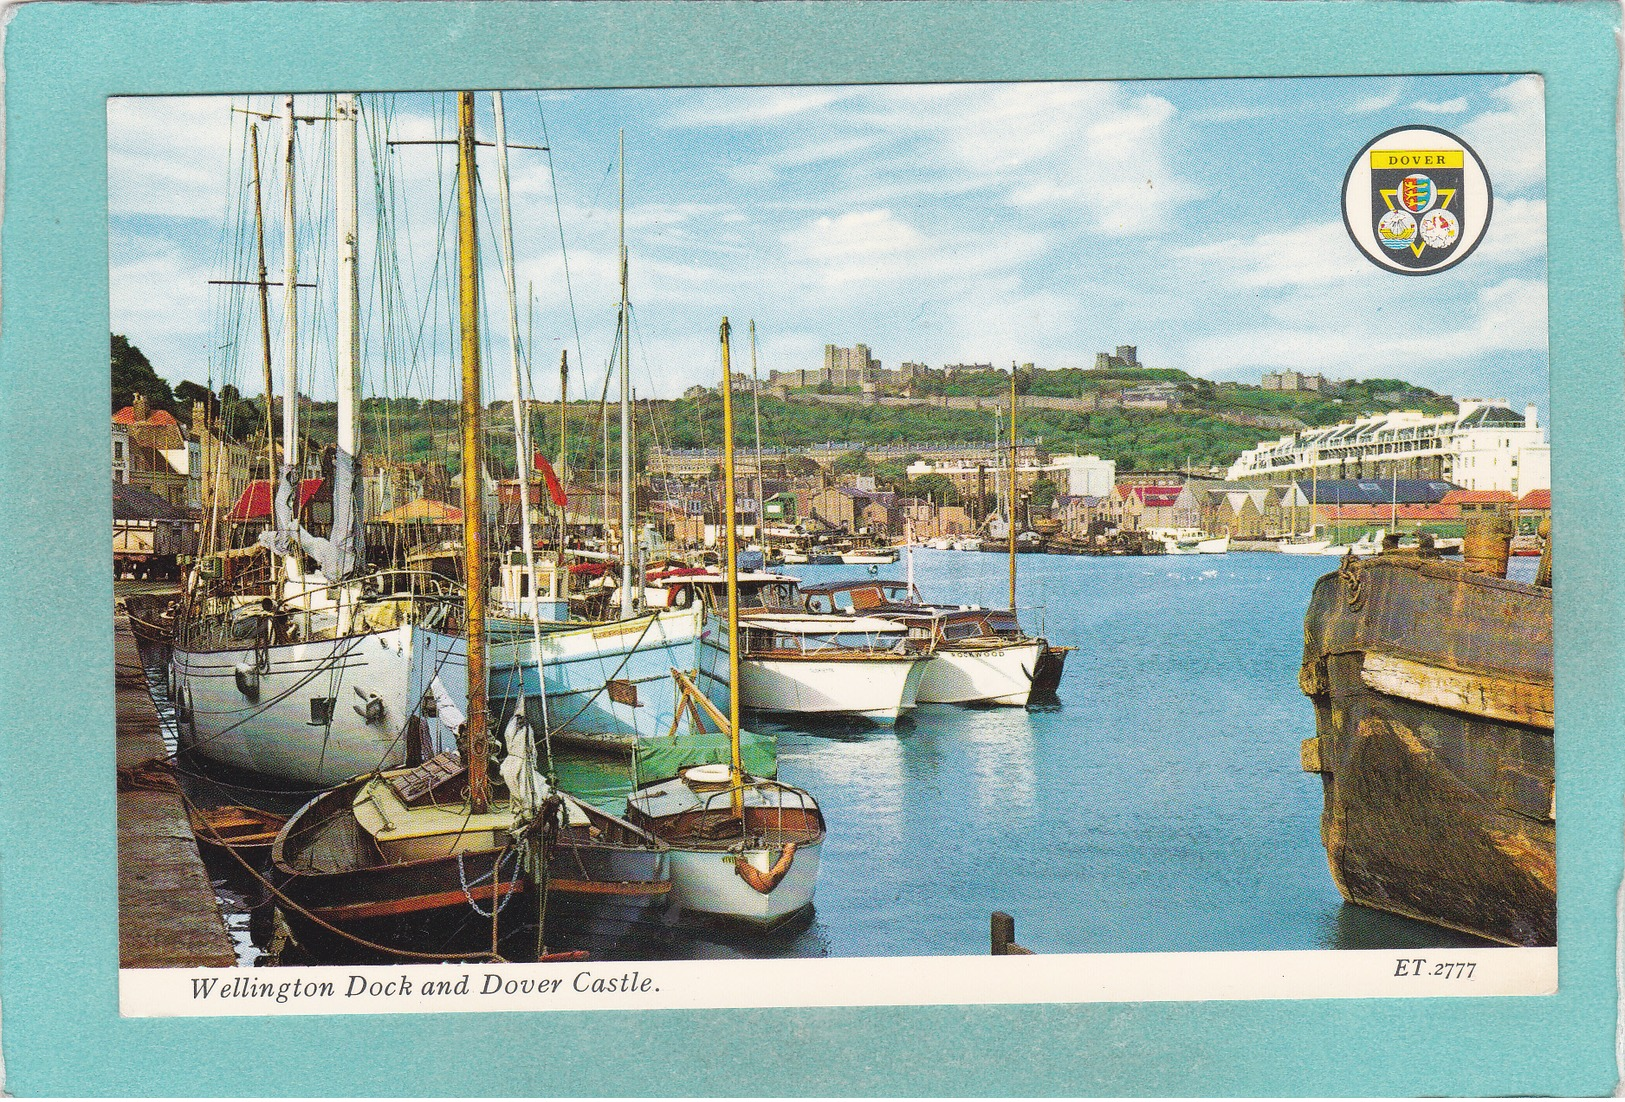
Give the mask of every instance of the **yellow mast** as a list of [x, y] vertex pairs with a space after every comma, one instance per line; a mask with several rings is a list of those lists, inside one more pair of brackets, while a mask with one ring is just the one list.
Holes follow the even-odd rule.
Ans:
[[720, 328], [724, 430], [723, 441], [724, 511], [728, 620], [729, 676], [729, 730], [731, 757], [731, 804], [734, 814], [743, 815], [742, 771], [739, 733], [740, 721], [740, 672], [738, 618], [737, 540], [735, 524], [734, 432], [731, 393], [730, 328], [728, 319], [723, 317]]
[[485, 617], [486, 588], [482, 539], [482, 511], [480, 475], [483, 468], [480, 426], [481, 404], [476, 230], [475, 225], [475, 145], [473, 92], [458, 92], [458, 201], [459, 289], [462, 384], [461, 429], [462, 494], [466, 607], [468, 776], [471, 811], [483, 815], [489, 807], [488, 746], [486, 688]]

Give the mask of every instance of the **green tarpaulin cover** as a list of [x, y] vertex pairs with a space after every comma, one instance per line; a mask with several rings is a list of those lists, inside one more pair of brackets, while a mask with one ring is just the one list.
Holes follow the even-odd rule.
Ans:
[[[682, 770], [692, 766], [719, 763], [728, 764], [731, 759], [730, 741], [725, 734], [709, 732], [705, 733], [688, 733], [642, 741], [637, 748], [637, 774], [644, 783], [678, 776]], [[776, 739], [772, 736], [742, 730], [740, 740], [741, 765], [747, 773], [771, 779], [776, 776]]]

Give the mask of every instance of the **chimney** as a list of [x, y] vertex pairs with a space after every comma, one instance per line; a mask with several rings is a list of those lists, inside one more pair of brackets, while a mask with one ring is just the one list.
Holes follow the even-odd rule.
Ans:
[[148, 401], [145, 395], [138, 393], [133, 396], [133, 421], [138, 423], [147, 421], [150, 416], [150, 409]]
[[191, 423], [192, 432], [194, 436], [199, 436], [206, 431], [208, 427], [206, 410], [203, 402], [199, 399], [194, 399], [192, 404]]
[[1532, 429], [1539, 427], [1537, 417], [1537, 406], [1533, 403], [1527, 403], [1525, 411], [1525, 427]]

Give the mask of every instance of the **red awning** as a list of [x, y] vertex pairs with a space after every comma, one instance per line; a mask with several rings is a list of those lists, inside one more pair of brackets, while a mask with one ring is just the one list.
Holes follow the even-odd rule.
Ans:
[[[232, 522], [269, 519], [271, 515], [271, 484], [266, 480], [255, 480], [249, 484], [231, 511], [229, 518]], [[299, 509], [301, 514], [310, 500], [321, 488], [323, 480], [319, 478], [302, 480], [300, 492]]]

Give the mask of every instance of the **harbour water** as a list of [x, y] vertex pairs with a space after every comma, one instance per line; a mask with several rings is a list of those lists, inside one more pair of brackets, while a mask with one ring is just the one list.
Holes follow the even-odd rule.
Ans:
[[[1235, 552], [1224, 556], [1089, 557], [1021, 555], [1018, 597], [1025, 625], [1073, 647], [1055, 704], [1023, 709], [923, 706], [892, 729], [858, 721], [811, 724], [746, 716], [751, 727], [778, 735], [781, 779], [814, 792], [828, 820], [814, 913], [807, 920], [767, 936], [683, 925], [652, 925], [635, 933], [620, 953], [625, 959], [986, 954], [991, 911], [1014, 914], [1019, 942], [1038, 953], [1444, 947], [1483, 944], [1463, 934], [1344, 904], [1332, 881], [1319, 837], [1321, 781], [1300, 769], [1299, 743], [1314, 732], [1312, 708], [1297, 686], [1305, 607], [1316, 579], [1337, 567], [1333, 558]], [[1007, 561], [1003, 555], [922, 550], [915, 553], [916, 582], [927, 599], [1007, 606]], [[597, 760], [557, 754], [561, 785], [613, 812], [621, 813], [630, 778]], [[803, 566], [786, 570], [808, 581], [865, 576], [865, 566]], [[224, 877], [218, 885], [227, 911], [257, 893]], [[880, 577], [903, 578], [901, 563], [877, 568]], [[1534, 560], [1514, 560], [1515, 577], [1533, 570]], [[256, 950], [242, 942], [245, 964]]]
[[[1312, 708], [1297, 686], [1305, 610], [1315, 579], [1336, 567], [1337, 559], [1233, 552], [1223, 556], [1088, 557], [1021, 555], [1018, 594], [1025, 624], [1042, 627], [1053, 643], [1072, 645], [1057, 704], [1041, 709], [922, 707], [891, 730], [858, 722], [808, 725], [752, 719], [752, 726], [778, 734], [781, 778], [815, 793], [830, 824], [811, 923], [760, 942], [664, 932], [628, 949], [628, 955], [866, 956], [987, 953], [989, 912], [1013, 913], [1020, 943], [1040, 953], [1368, 948], [1477, 945], [1476, 938], [1342, 903], [1319, 840], [1321, 781], [1300, 769], [1299, 744], [1314, 731]], [[1000, 554], [916, 551], [916, 581], [927, 599], [1007, 606], [1007, 559]], [[580, 762], [564, 764], [566, 779], [613, 805], [623, 784]], [[787, 567], [806, 581], [862, 576], [866, 567]], [[880, 577], [904, 577], [901, 563], [879, 569]]]

